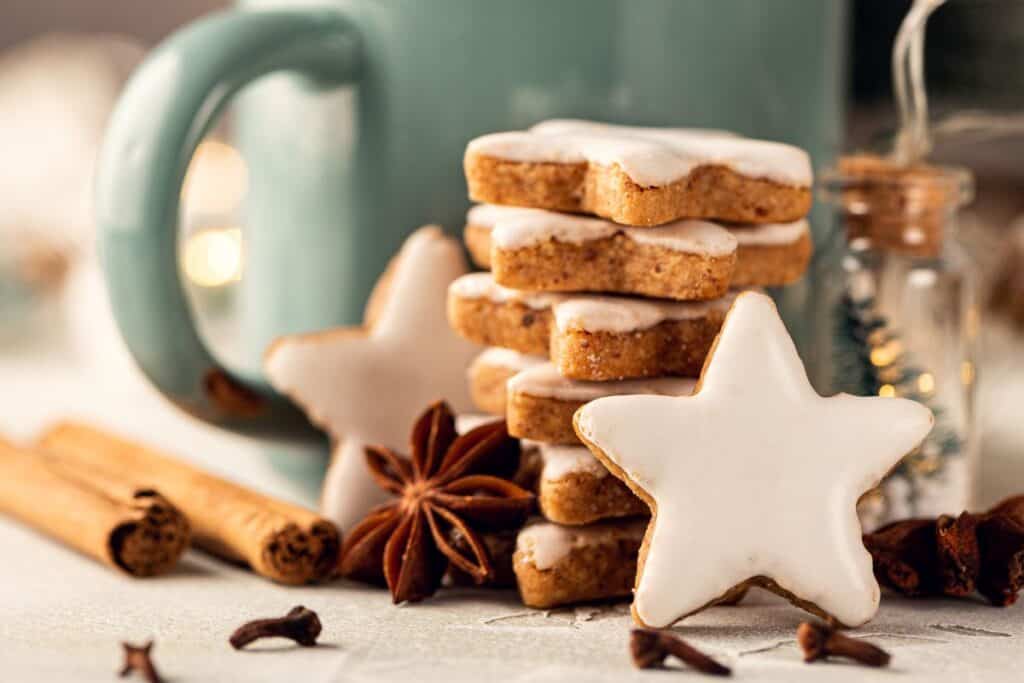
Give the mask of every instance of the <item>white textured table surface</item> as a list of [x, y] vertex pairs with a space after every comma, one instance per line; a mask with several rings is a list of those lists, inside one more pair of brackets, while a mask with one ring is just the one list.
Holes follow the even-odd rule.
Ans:
[[[347, 583], [299, 589], [270, 585], [243, 570], [232, 569], [200, 555], [191, 553], [173, 574], [156, 580], [139, 581], [121, 577], [7, 522], [0, 522], [0, 547], [5, 548], [0, 570], [0, 681], [111, 681], [121, 658], [118, 640], [156, 638], [155, 660], [169, 681], [419, 681], [619, 681], [659, 676], [632, 670], [626, 645], [630, 622], [626, 606], [562, 609], [546, 612], [523, 609], [513, 594], [472, 591], [449, 592], [421, 605], [393, 607], [384, 592]], [[715, 608], [686, 621], [677, 631], [732, 667], [737, 680], [766, 681], [827, 680], [976, 681], [1005, 681], [1018, 674], [1024, 624], [1022, 608], [998, 609], [975, 603], [944, 601], [916, 602], [887, 597], [877, 620], [856, 632], [895, 654], [891, 670], [876, 672], [844, 663], [804, 665], [792, 637], [803, 614], [789, 605], [757, 596], [739, 607]], [[323, 624], [322, 647], [306, 650], [276, 640], [235, 653], [226, 642], [231, 630], [248, 618], [281, 614], [297, 603], [318, 611]]]
[[[345, 583], [302, 589], [279, 587], [197, 553], [189, 553], [174, 573], [157, 579], [133, 580], [116, 574], [8, 520], [0, 518], [0, 683], [28, 681], [113, 681], [121, 659], [119, 641], [156, 638], [155, 660], [169, 681], [389, 681], [448, 682], [666, 679], [672, 674], [635, 672], [626, 649], [630, 623], [626, 606], [533, 611], [521, 607], [512, 593], [477, 591], [448, 592], [419, 606], [392, 607], [385, 592]], [[715, 608], [684, 622], [678, 632], [732, 666], [736, 680], [767, 681], [996, 681], [1019, 680], [1024, 627], [1024, 607], [993, 609], [978, 602], [943, 600], [915, 603], [886, 595], [878, 619], [856, 632], [894, 653], [892, 669], [878, 672], [847, 664], [803, 664], [792, 638], [803, 613], [771, 597], [758, 595], [736, 608]], [[0, 356], [0, 433], [26, 439], [50, 419], [70, 414], [94, 420], [167, 447], [262, 490], [297, 500], [309, 494], [268, 464], [256, 444], [217, 433], [178, 415], [141, 382], [116, 366], [86, 366], [66, 353], [38, 351], [34, 356]], [[321, 647], [309, 650], [272, 642], [236, 653], [226, 639], [235, 626], [251, 618], [279, 615], [297, 603], [318, 611], [324, 626]], [[989, 479], [1004, 489], [1020, 479], [1021, 467], [1003, 462]], [[299, 468], [317, 468], [294, 455]]]

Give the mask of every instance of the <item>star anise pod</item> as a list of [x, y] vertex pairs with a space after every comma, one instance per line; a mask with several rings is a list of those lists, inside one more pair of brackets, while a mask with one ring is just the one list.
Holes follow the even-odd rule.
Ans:
[[1018, 593], [1024, 585], [1024, 496], [1014, 496], [995, 506], [978, 525], [978, 540], [981, 556], [981, 570], [978, 579], [978, 591], [995, 606], [1008, 606], [1016, 602]]
[[[377, 484], [397, 497], [394, 501], [377, 508], [348, 533], [342, 550], [341, 573], [346, 577], [387, 584], [395, 603], [421, 600], [435, 593], [449, 564], [482, 585], [494, 577], [495, 571], [481, 532], [521, 526], [534, 507], [534, 495], [508, 480], [518, 468], [519, 442], [509, 436], [504, 421], [486, 424], [458, 437], [453, 413], [443, 401], [430, 406], [414, 425], [411, 436], [412, 458], [405, 458], [388, 448], [377, 446], [365, 448], [368, 467]], [[453, 535], [463, 540], [457, 544], [452, 542]]]
[[907, 519], [891, 523], [864, 537], [864, 542], [873, 559], [875, 575], [881, 583], [910, 597], [946, 596], [965, 597], [977, 591], [994, 605], [1007, 606], [1016, 601], [1018, 593], [1024, 585], [1024, 495], [1005, 500], [985, 513], [964, 512], [957, 517], [943, 515], [936, 518]]

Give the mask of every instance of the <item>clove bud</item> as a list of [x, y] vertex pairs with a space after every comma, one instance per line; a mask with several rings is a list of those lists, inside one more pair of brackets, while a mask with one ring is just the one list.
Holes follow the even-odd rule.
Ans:
[[151, 657], [151, 653], [154, 642], [150, 640], [140, 647], [126, 642], [121, 643], [124, 650], [124, 663], [119, 673], [119, 677], [125, 677], [134, 672], [138, 673], [147, 683], [162, 683], [162, 679], [156, 669]]
[[841, 633], [830, 625], [808, 622], [802, 622], [797, 629], [797, 640], [804, 653], [804, 661], [809, 663], [832, 656], [847, 658], [867, 666], [876, 667], [886, 667], [890, 661], [890, 655], [885, 651], [865, 641], [852, 638]]
[[635, 629], [631, 631], [630, 647], [634, 665], [640, 669], [647, 669], [661, 666], [669, 655], [674, 656], [690, 667], [705, 674], [720, 676], [731, 676], [731, 670], [690, 645], [677, 636], [666, 632], [650, 629]]
[[295, 606], [284, 617], [254, 620], [243, 625], [236, 629], [229, 639], [230, 644], [236, 649], [241, 649], [250, 643], [262, 638], [279, 637], [287, 638], [304, 647], [312, 647], [316, 645], [316, 640], [322, 629], [321, 623], [316, 613], [302, 606]]

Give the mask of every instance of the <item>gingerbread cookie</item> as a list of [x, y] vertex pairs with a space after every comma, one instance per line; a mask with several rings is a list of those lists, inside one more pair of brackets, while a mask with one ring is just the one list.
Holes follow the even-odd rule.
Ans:
[[610, 475], [607, 469], [583, 446], [566, 446], [539, 444], [538, 449], [542, 465], [537, 482], [538, 503], [542, 514], [548, 520], [567, 525], [582, 525], [602, 519], [643, 515], [650, 515], [646, 504], [618, 479]]
[[524, 605], [537, 608], [547, 608], [580, 602], [626, 597], [630, 594], [637, 567], [637, 556], [646, 525], [646, 520], [614, 520], [581, 527], [568, 527], [541, 521], [530, 524], [519, 532], [513, 559], [513, 566]]
[[548, 355], [560, 374], [568, 378], [595, 381], [668, 375], [697, 376], [734, 295], [705, 302], [678, 302], [621, 297], [521, 292], [496, 285], [489, 273], [475, 273], [458, 278], [449, 289], [448, 314], [451, 327], [466, 338], [479, 344], [506, 347], [526, 354]]
[[567, 291], [617, 291], [680, 299], [705, 298], [694, 294], [693, 282], [717, 281], [703, 270], [711, 261], [698, 257], [711, 251], [704, 240], [666, 238], [674, 232], [687, 232], [682, 226], [710, 226], [700, 231], [716, 235], [715, 227], [725, 230], [737, 241], [736, 262], [731, 274], [731, 287], [782, 286], [800, 279], [809, 264], [812, 248], [809, 226], [805, 218], [789, 223], [748, 224], [714, 223], [699, 221], [682, 221], [657, 228], [640, 229], [623, 227], [607, 221], [540, 210], [493, 205], [478, 205], [469, 210], [463, 238], [476, 264], [494, 270], [495, 281], [503, 286], [528, 290]]
[[[504, 589], [516, 587], [517, 583], [513, 567], [513, 558], [518, 530], [503, 530], [478, 534], [485, 545], [494, 573], [493, 578], [483, 585], [484, 588]], [[457, 567], [454, 563], [450, 563], [442, 585], [481, 588], [481, 586], [472, 575]], [[451, 543], [463, 553], [471, 553], [472, 549], [467, 539], [454, 529], [451, 533]]]
[[478, 350], [450, 330], [445, 319], [445, 298], [448, 285], [468, 269], [459, 244], [436, 227], [424, 227], [409, 236], [372, 295], [365, 326], [282, 337], [268, 349], [265, 359], [266, 374], [275, 388], [290, 397], [306, 411], [311, 421], [329, 434], [336, 448], [325, 478], [320, 512], [344, 529], [362, 519], [371, 507], [386, 500], [382, 491], [373, 482], [365, 465], [364, 444], [404, 448], [408, 437], [408, 428], [426, 405], [443, 397], [458, 411], [469, 411], [471, 404], [465, 381], [466, 368]]
[[579, 444], [578, 439], [573, 429], [572, 418], [577, 409], [587, 402], [605, 396], [628, 394], [690, 395], [696, 383], [691, 379], [672, 377], [596, 382], [573, 380], [563, 377], [552, 363], [543, 363], [526, 369], [512, 376], [506, 383], [506, 417], [510, 434], [517, 437], [555, 444]]
[[716, 299], [726, 293], [736, 264], [737, 240], [729, 231], [714, 223], [697, 220], [683, 220], [652, 228], [635, 228], [620, 226], [605, 220], [547, 211], [535, 211], [490, 205], [473, 207], [467, 216], [468, 225], [493, 227], [490, 236], [490, 261], [496, 282], [503, 286], [525, 290], [607, 292], [633, 294], [682, 300]]
[[527, 131], [496, 133], [473, 139], [466, 148], [464, 167], [471, 199], [481, 202], [599, 215], [624, 225], [645, 226], [658, 225], [685, 218], [708, 218], [750, 223], [789, 222], [807, 215], [811, 205], [812, 170], [809, 156], [800, 148], [780, 143], [743, 138], [715, 131], [617, 126], [582, 121], [554, 120], [538, 124]]
[[471, 364], [468, 373], [469, 390], [476, 408], [492, 415], [505, 416], [506, 381], [519, 372], [546, 362], [546, 357], [525, 355], [512, 350], [498, 347], [490, 347], [478, 355]]
[[801, 278], [809, 265], [813, 249], [809, 226], [806, 220], [801, 219], [790, 223], [772, 223], [746, 226], [730, 225], [729, 229], [738, 242], [737, 263], [731, 283], [733, 288], [760, 287], [778, 287], [794, 283]]
[[491, 260], [492, 234], [495, 228], [500, 222], [535, 217], [542, 217], [553, 213], [545, 210], [492, 204], [478, 204], [471, 207], [466, 214], [466, 221], [463, 234], [464, 242], [474, 264], [485, 270], [490, 270], [492, 266]]
[[743, 293], [737, 298], [710, 353], [695, 394], [687, 397], [617, 396], [595, 399], [578, 410], [574, 422], [577, 433], [598, 459], [650, 506], [653, 515], [641, 550], [632, 614], [639, 623], [661, 628], [716, 603], [753, 584], [783, 595], [797, 606], [852, 627], [872, 619], [880, 599], [870, 557], [862, 542], [856, 500], [926, 436], [934, 420], [928, 408], [906, 399], [838, 395], [824, 399], [815, 392], [771, 299], [759, 293]]

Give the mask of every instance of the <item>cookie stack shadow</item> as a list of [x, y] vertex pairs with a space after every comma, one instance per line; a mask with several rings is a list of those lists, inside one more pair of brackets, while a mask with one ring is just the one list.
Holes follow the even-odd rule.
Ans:
[[[540, 201], [529, 207], [502, 205], [510, 184], [522, 183], [534, 164], [520, 163], [519, 176], [510, 179], [507, 168], [491, 179], [479, 169], [501, 169], [501, 163], [474, 164], [467, 152], [467, 174], [473, 199], [485, 201], [469, 210], [463, 237], [476, 265], [487, 270], [458, 278], [448, 290], [449, 325], [461, 336], [486, 347], [472, 364], [468, 379], [473, 400], [482, 412], [507, 419], [510, 433], [523, 440], [526, 478], [536, 489], [541, 516], [518, 533], [512, 565], [523, 603], [540, 608], [629, 596], [650, 510], [619, 480], [610, 474], [578, 439], [571, 423], [576, 410], [590, 400], [616, 394], [689, 395], [734, 296], [743, 288], [780, 287], [800, 279], [809, 261], [812, 246], [806, 220], [801, 216], [767, 217], [766, 222], [739, 224], [678, 216], [674, 221], [655, 226], [622, 225], [604, 218], [547, 210]], [[735, 201], [743, 202], [741, 186]]]

